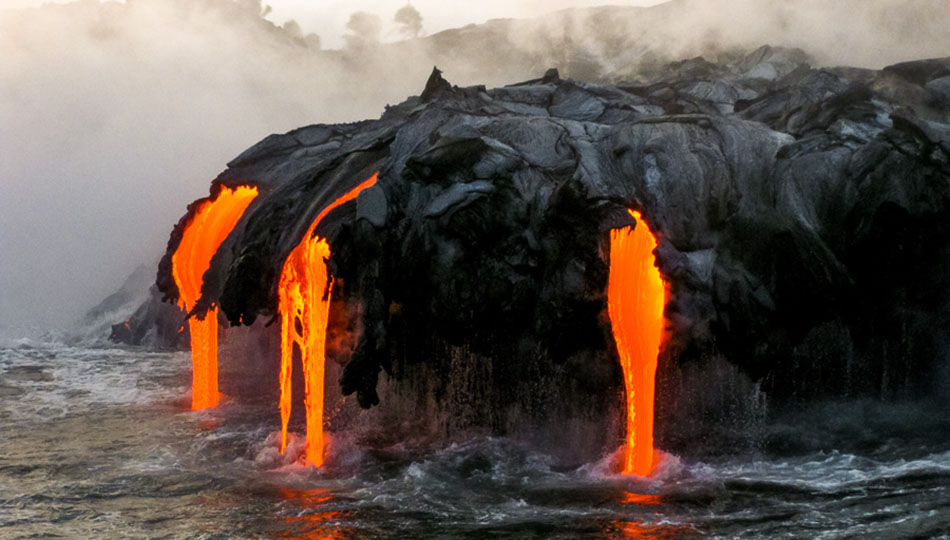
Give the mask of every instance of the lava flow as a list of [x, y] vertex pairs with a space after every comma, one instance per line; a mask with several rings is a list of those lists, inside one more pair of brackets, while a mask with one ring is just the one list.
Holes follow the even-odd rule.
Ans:
[[[220, 245], [232, 230], [258, 192], [256, 187], [240, 186], [234, 189], [223, 187], [215, 198], [202, 202], [186, 224], [181, 241], [172, 258], [172, 274], [179, 291], [179, 306], [186, 311], [190, 311], [201, 296], [203, 277]], [[192, 410], [199, 410], [216, 406], [219, 401], [217, 367], [217, 308], [213, 306], [202, 318], [195, 316], [188, 319], [189, 323], [193, 368], [193, 381]]]
[[627, 410], [626, 435], [622, 458], [622, 473], [645, 476], [651, 472], [654, 464], [653, 431], [654, 419], [655, 375], [663, 325], [663, 313], [666, 295], [664, 283], [657, 268], [653, 251], [658, 244], [639, 212], [629, 211], [637, 221], [638, 227], [626, 227], [611, 231], [610, 263], [608, 293], [608, 312], [624, 376]]
[[300, 358], [305, 380], [306, 435], [307, 441], [306, 460], [318, 468], [324, 461], [323, 415], [324, 385], [325, 340], [332, 288], [325, 262], [330, 256], [330, 249], [326, 240], [314, 234], [315, 228], [326, 215], [340, 205], [357, 197], [361, 191], [375, 184], [378, 174], [375, 174], [322, 210], [312, 223], [301, 241], [293, 250], [285, 261], [279, 281], [279, 311], [281, 315], [281, 366], [280, 370], [281, 454], [286, 450], [287, 431], [291, 410], [291, 384], [292, 366], [295, 349]]

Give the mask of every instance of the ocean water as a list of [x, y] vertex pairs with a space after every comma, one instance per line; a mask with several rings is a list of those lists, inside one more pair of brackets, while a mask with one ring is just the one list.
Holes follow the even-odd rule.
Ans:
[[680, 457], [665, 453], [655, 475], [647, 479], [612, 475], [609, 456], [579, 467], [560, 467], [543, 452], [504, 438], [474, 437], [431, 449], [405, 444], [375, 448], [334, 433], [325, 470], [315, 470], [295, 463], [302, 446], [297, 437], [284, 457], [277, 453], [277, 405], [229, 399], [213, 411], [193, 412], [187, 408], [190, 361], [187, 353], [155, 353], [132, 349], [64, 345], [53, 341], [8, 340], [0, 346], [0, 538], [5, 540], [34, 538], [175, 539], [571, 538], [950, 538], [950, 444], [943, 410], [934, 410], [931, 419], [921, 407], [886, 410], [840, 406], [826, 408], [821, 417], [791, 418], [775, 424], [773, 441], [762, 449], [724, 457]]

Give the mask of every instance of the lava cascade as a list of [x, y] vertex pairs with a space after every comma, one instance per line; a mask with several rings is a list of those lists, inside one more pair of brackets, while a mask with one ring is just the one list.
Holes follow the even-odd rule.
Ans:
[[666, 295], [665, 285], [657, 268], [653, 252], [658, 244], [639, 212], [629, 211], [640, 226], [611, 230], [610, 261], [608, 292], [608, 312], [623, 372], [627, 413], [625, 442], [622, 457], [622, 473], [645, 476], [651, 472], [654, 464], [653, 431], [654, 419], [655, 376], [663, 326], [663, 313]]
[[281, 315], [281, 366], [280, 370], [281, 454], [286, 450], [287, 432], [292, 406], [291, 382], [293, 358], [296, 350], [300, 358], [305, 380], [306, 436], [306, 460], [318, 468], [324, 462], [323, 412], [325, 360], [325, 340], [332, 289], [325, 262], [330, 257], [330, 248], [326, 240], [314, 234], [315, 228], [326, 215], [338, 206], [356, 198], [361, 191], [375, 184], [379, 174], [374, 175], [323, 209], [311, 224], [303, 238], [286, 259], [279, 280], [279, 311]]
[[[179, 306], [184, 310], [190, 312], [200, 298], [204, 275], [210, 265], [211, 259], [258, 193], [257, 187], [241, 186], [233, 189], [224, 186], [215, 198], [201, 203], [185, 226], [181, 241], [172, 258], [172, 274], [179, 291]], [[217, 308], [213, 306], [202, 317], [193, 316], [188, 319], [189, 323], [193, 368], [192, 410], [200, 410], [216, 406], [219, 400], [217, 354]]]

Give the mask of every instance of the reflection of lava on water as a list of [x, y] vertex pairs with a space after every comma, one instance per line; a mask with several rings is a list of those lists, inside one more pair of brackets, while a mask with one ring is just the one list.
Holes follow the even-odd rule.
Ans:
[[[671, 539], [698, 533], [695, 529], [686, 525], [677, 525], [666, 523], [649, 522], [642, 519], [632, 519], [630, 520], [618, 520], [613, 523], [611, 528], [618, 533], [620, 538], [633, 539]], [[665, 502], [660, 495], [642, 494], [628, 491], [624, 491], [619, 504], [639, 507], [658, 507]], [[661, 520], [661, 512], [657, 508], [656, 518]]]
[[662, 497], [658, 495], [634, 493], [634, 492], [625, 491], [621, 499], [621, 503], [626, 505], [631, 504], [643, 506], [652, 506], [661, 504], [663, 502]]
[[345, 540], [352, 537], [352, 532], [341, 527], [338, 523], [346, 518], [346, 513], [339, 511], [319, 511], [321, 507], [333, 501], [330, 489], [295, 489], [283, 487], [279, 489], [279, 496], [295, 507], [297, 515], [281, 515], [281, 521], [289, 525], [290, 529], [278, 531], [274, 537], [285, 540]]
[[658, 524], [653, 524], [640, 521], [618, 521], [616, 524], [616, 530], [621, 534], [620, 538], [631, 539], [647, 539], [662, 540], [679, 538], [689, 534], [697, 534], [696, 530], [691, 527], [682, 525]]

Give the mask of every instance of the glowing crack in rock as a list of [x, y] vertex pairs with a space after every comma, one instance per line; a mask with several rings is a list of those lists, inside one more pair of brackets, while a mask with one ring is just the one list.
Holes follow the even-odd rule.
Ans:
[[306, 461], [319, 468], [324, 462], [323, 405], [324, 397], [325, 341], [332, 289], [332, 283], [327, 272], [326, 261], [330, 256], [330, 248], [326, 240], [314, 234], [315, 228], [326, 215], [337, 207], [357, 197], [361, 191], [375, 184], [378, 174], [374, 175], [323, 209], [311, 224], [300, 243], [293, 249], [285, 261], [279, 281], [279, 310], [281, 317], [281, 365], [280, 372], [281, 454], [286, 450], [288, 425], [292, 406], [291, 384], [293, 359], [296, 353], [300, 359], [305, 381], [306, 435]]
[[625, 440], [621, 461], [622, 473], [646, 476], [652, 471], [654, 464], [653, 431], [654, 419], [655, 376], [663, 326], [663, 313], [666, 296], [666, 288], [658, 270], [653, 252], [658, 244], [639, 212], [629, 211], [637, 221], [637, 226], [611, 230], [611, 236], [608, 293], [608, 312], [623, 372], [627, 415]]
[[[206, 200], [200, 204], [186, 224], [180, 243], [172, 258], [172, 274], [179, 291], [179, 306], [189, 313], [200, 298], [204, 274], [208, 270], [212, 258], [258, 193], [257, 187], [240, 186], [234, 189], [223, 187], [214, 199]], [[192, 410], [199, 410], [214, 407], [219, 403], [217, 352], [217, 308], [213, 305], [203, 317], [193, 316], [188, 319], [189, 323], [193, 372]]]

